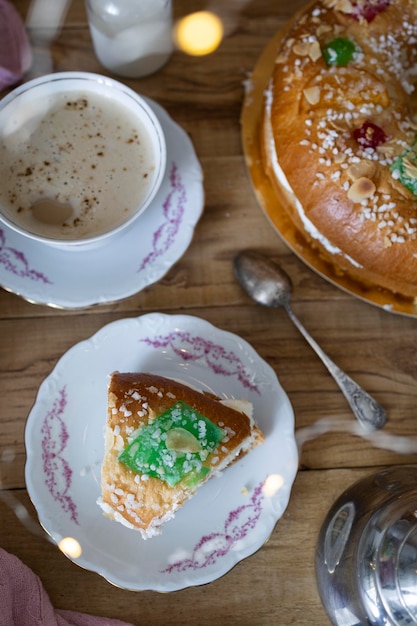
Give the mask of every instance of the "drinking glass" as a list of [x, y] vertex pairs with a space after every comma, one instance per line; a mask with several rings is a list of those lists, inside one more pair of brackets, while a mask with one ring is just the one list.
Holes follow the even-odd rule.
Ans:
[[86, 6], [90, 31], [96, 56], [102, 65], [109, 70], [121, 76], [134, 78], [148, 75], [157, 71], [167, 62], [173, 50], [172, 27], [172, 0], [86, 0]]

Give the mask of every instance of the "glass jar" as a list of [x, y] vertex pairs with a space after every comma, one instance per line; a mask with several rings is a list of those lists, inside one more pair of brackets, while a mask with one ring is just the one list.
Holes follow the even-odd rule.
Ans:
[[318, 588], [323, 604], [332, 623], [336, 626], [410, 626], [417, 623], [417, 466], [400, 466], [381, 471], [355, 483], [339, 497], [327, 515], [320, 532], [316, 552], [316, 568]]
[[134, 78], [148, 75], [158, 71], [168, 60], [173, 50], [172, 37], [172, 0], [86, 0], [86, 6], [92, 40], [96, 56], [102, 65], [112, 72], [121, 76]]

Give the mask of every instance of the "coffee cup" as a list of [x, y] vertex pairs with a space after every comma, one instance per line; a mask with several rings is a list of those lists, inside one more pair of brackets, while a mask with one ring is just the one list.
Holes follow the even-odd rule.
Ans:
[[162, 183], [166, 164], [166, 145], [163, 131], [156, 116], [144, 98], [120, 82], [101, 75], [83, 72], [60, 72], [34, 79], [16, 88], [0, 100], [0, 221], [26, 237], [51, 245], [67, 249], [77, 249], [105, 242], [130, 227], [150, 205]]

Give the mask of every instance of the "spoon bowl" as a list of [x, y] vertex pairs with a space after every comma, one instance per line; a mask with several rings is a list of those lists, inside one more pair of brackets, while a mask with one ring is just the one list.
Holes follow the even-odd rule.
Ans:
[[235, 259], [234, 266], [236, 276], [239, 283], [255, 302], [264, 306], [271, 307], [285, 307], [290, 305], [293, 285], [290, 277], [282, 268], [265, 257], [257, 253], [248, 251], [238, 254]]
[[251, 298], [260, 305], [273, 308], [282, 307], [295, 325], [322, 361], [339, 386], [359, 422], [366, 431], [370, 432], [381, 428], [385, 425], [387, 417], [385, 412], [381, 405], [335, 364], [327, 355], [308, 332], [293, 312], [291, 306], [291, 299], [293, 288], [292, 281], [286, 272], [276, 263], [263, 255], [253, 251], [242, 251], [234, 258], [234, 269], [237, 280], [242, 287]]

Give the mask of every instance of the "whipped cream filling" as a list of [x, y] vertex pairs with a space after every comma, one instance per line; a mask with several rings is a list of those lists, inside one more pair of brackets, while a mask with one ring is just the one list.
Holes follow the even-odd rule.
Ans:
[[359, 268], [362, 266], [339, 248], [330, 242], [314, 225], [308, 218], [305, 213], [303, 206], [295, 194], [289, 183], [287, 178], [280, 165], [271, 126], [270, 115], [272, 96], [270, 87], [265, 93], [266, 99], [266, 113], [265, 136], [268, 146], [268, 152], [271, 164], [276, 178], [290, 197], [292, 205], [296, 210], [305, 230], [312, 238], [316, 240], [331, 254], [337, 254], [343, 256], [352, 265]]

